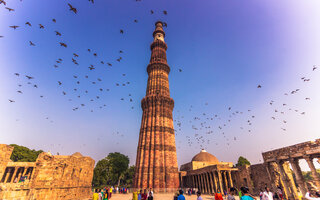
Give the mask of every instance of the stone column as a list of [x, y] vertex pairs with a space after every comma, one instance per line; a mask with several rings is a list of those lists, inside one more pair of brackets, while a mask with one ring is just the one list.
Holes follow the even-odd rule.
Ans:
[[301, 168], [300, 168], [299, 164], [299, 160], [297, 159], [291, 158], [290, 161], [290, 163], [292, 167], [294, 173], [296, 177], [296, 180], [301, 192], [304, 197], [307, 191], [304, 178], [302, 174]]
[[207, 172], [205, 174], [207, 185], [207, 190], [209, 195], [211, 192], [211, 186], [210, 181], [208, 176], [209, 176]]
[[206, 183], [205, 179], [204, 174], [201, 174], [201, 177], [203, 185], [203, 193], [206, 193], [207, 191]]
[[209, 172], [209, 176], [210, 182], [211, 192], [214, 193], [215, 192], [214, 185], [213, 177], [212, 172]]
[[216, 171], [214, 171], [213, 174], [213, 180], [215, 188], [215, 192], [218, 192], [218, 179], [216, 175]]
[[229, 189], [227, 177], [227, 173], [225, 170], [223, 173], [223, 176], [225, 184], [225, 188], [228, 193], [228, 187]]
[[227, 172], [228, 176], [230, 185], [230, 187], [233, 187], [233, 182], [232, 178], [231, 171], [229, 171]]
[[306, 156], [304, 157], [307, 162], [312, 174], [313, 181], [314, 181], [318, 189], [319, 187], [320, 189], [320, 178], [317, 172], [313, 162], [313, 158], [309, 156]]
[[276, 162], [278, 166], [280, 172], [280, 176], [283, 182], [284, 186], [284, 191], [286, 194], [289, 200], [290, 199], [294, 199], [294, 197], [291, 192], [289, 186], [288, 182], [288, 178], [284, 170], [283, 165], [283, 161], [279, 161], [277, 160]]
[[200, 175], [197, 175], [198, 185], [199, 192], [200, 191], [202, 191], [202, 185], [200, 177]]
[[[20, 168], [16, 167], [15, 166], [13, 175], [10, 182], [11, 183], [13, 183], [16, 175], [17, 175], [18, 169]], [[20, 179], [17, 179], [17, 183], [19, 180]]]
[[221, 194], [223, 194], [223, 192], [222, 179], [221, 172], [222, 171], [218, 170], [218, 176], [219, 186]]

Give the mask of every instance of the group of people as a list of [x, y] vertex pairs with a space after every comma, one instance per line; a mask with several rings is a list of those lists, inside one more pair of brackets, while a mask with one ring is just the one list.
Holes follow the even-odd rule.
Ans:
[[111, 199], [114, 188], [115, 187], [111, 187], [109, 188], [106, 187], [102, 189], [95, 189], [93, 193], [93, 200], [109, 200]]
[[139, 194], [138, 191], [133, 192], [133, 198], [131, 199], [136, 200], [153, 200], [153, 193], [152, 188], [149, 188], [148, 192], [147, 189], [142, 190], [144, 191], [140, 190]]

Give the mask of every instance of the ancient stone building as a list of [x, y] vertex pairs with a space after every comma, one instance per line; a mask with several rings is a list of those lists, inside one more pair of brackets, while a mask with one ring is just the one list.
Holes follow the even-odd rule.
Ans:
[[146, 95], [141, 101], [141, 105], [143, 112], [138, 144], [136, 162], [136, 169], [134, 181], [134, 188], [154, 188], [155, 191], [168, 191], [175, 190], [179, 185], [178, 169], [173, 122], [172, 113], [174, 106], [174, 100], [170, 96], [168, 74], [169, 76], [170, 68], [167, 63], [166, 55], [167, 45], [164, 40], [165, 36], [162, 22], [156, 22], [156, 27], [153, 33], [154, 40], [151, 45], [151, 57], [150, 62], [147, 68], [148, 76]]
[[216, 157], [209, 153], [203, 150], [192, 158], [191, 162], [185, 164], [180, 167], [180, 175], [181, 187], [186, 188], [197, 188], [203, 193], [209, 194], [214, 193], [218, 191], [228, 191], [228, 188], [233, 187], [232, 172], [238, 170], [235, 168], [233, 168], [233, 164], [229, 162], [220, 162]]
[[13, 150], [13, 147], [4, 144], [0, 144], [0, 199], [13, 200], [44, 200], [48, 199], [63, 200], [69, 200], [88, 199], [91, 195], [91, 184], [93, 175], [94, 161], [92, 158], [83, 156], [79, 153], [75, 153], [70, 156], [58, 155], [54, 155], [44, 152], [40, 154], [35, 162], [14, 162], [9, 159]]
[[[299, 163], [299, 159], [304, 159], [307, 161], [313, 177], [313, 182], [307, 185], [313, 185], [320, 190], [320, 179], [319, 175], [316, 171], [313, 160], [320, 158], [320, 138], [315, 141], [310, 141], [262, 153], [264, 163], [252, 165], [248, 165], [239, 167], [233, 167], [231, 163], [220, 163], [217, 158], [210, 154], [202, 151], [193, 158], [191, 162], [181, 166], [180, 171], [180, 186], [186, 188], [197, 188], [204, 193], [212, 193], [222, 189], [227, 191], [231, 186], [238, 188], [246, 185], [252, 193], [258, 195], [261, 189], [263, 189], [267, 186], [275, 192], [278, 186], [283, 190], [284, 196], [287, 199], [298, 199], [298, 191], [299, 189], [304, 196], [308, 189], [306, 182], [303, 177]], [[293, 175], [297, 181], [294, 181]]]

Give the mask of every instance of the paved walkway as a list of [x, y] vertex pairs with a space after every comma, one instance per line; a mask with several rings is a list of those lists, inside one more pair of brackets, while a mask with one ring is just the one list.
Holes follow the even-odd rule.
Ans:
[[[128, 194], [113, 194], [111, 200], [132, 200], [132, 193]], [[165, 194], [154, 194], [154, 200], [173, 200], [174, 194], [167, 193]], [[197, 198], [197, 196], [195, 195], [190, 195], [192, 196], [185, 195], [186, 199], [187, 200], [196, 200]], [[214, 200], [213, 196], [206, 195], [202, 195], [203, 200]], [[236, 197], [236, 200], [238, 200], [238, 197]]]

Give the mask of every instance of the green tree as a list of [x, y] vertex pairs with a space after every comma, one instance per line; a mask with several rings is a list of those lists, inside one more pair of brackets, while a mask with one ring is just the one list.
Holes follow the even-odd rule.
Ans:
[[110, 153], [107, 157], [99, 161], [98, 162], [94, 170], [93, 184], [95, 187], [109, 185], [120, 185], [121, 181], [125, 178], [129, 165], [129, 160], [128, 156], [126, 156], [118, 152], [113, 152], [115, 153]]
[[238, 161], [236, 165], [236, 167], [238, 167], [246, 165], [250, 165], [251, 164], [247, 159], [242, 156], [241, 155], [238, 159]]
[[14, 144], [11, 144], [9, 145], [14, 147], [14, 149], [11, 155], [10, 159], [15, 162], [35, 162], [39, 154], [43, 152], [44, 151], [40, 150], [37, 151], [33, 149], [32, 150], [26, 147]]
[[135, 166], [130, 166], [126, 171], [124, 174], [123, 183], [123, 185], [126, 185], [127, 187], [131, 187], [133, 183], [133, 181], [135, 170]]

